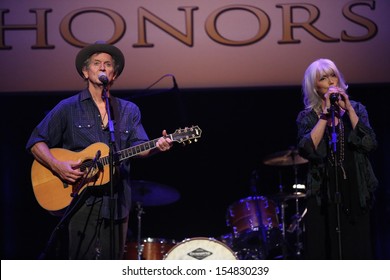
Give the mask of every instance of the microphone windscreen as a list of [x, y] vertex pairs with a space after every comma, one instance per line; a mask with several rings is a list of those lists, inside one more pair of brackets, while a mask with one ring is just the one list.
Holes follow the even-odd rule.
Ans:
[[101, 82], [105, 85], [109, 84], [108, 83], [108, 79], [105, 73], [104, 72], [100, 72], [98, 76], [98, 78], [100, 81]]

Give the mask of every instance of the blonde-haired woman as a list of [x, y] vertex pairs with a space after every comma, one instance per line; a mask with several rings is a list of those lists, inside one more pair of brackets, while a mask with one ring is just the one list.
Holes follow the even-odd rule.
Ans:
[[297, 116], [298, 140], [298, 147], [300, 155], [309, 160], [306, 186], [307, 190], [306, 202], [307, 212], [304, 218], [305, 230], [304, 255], [306, 259], [372, 259], [373, 255], [371, 243], [369, 212], [373, 202], [373, 193], [378, 184], [369, 159], [369, 153], [377, 148], [376, 136], [369, 122], [368, 114], [365, 107], [359, 102], [351, 100], [347, 92], [348, 87], [342, 74], [333, 61], [321, 58], [311, 63], [306, 69], [302, 83], [302, 89], [304, 108]]

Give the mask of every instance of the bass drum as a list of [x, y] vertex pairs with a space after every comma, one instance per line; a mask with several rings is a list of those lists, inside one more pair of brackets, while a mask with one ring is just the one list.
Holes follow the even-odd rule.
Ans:
[[[162, 260], [164, 256], [176, 243], [174, 240], [172, 240], [161, 238], [146, 238], [142, 240], [141, 247], [141, 260]], [[132, 260], [138, 260], [138, 242], [136, 241], [126, 243], [125, 255], [123, 259]]]
[[164, 257], [164, 260], [236, 260], [238, 259], [235, 253], [227, 246], [223, 243], [213, 238], [201, 237], [197, 237], [193, 238], [188, 238], [174, 246]]

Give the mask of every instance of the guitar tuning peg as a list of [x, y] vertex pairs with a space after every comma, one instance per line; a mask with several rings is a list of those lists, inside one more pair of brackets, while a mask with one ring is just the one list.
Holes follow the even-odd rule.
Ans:
[[190, 140], [188, 140], [188, 143], [191, 144], [193, 142]]
[[198, 142], [198, 139], [194, 139], [194, 142]]

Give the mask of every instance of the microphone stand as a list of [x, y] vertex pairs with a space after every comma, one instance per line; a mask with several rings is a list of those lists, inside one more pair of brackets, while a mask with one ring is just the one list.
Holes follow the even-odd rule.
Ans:
[[111, 115], [110, 107], [110, 103], [109, 99], [107, 95], [107, 83], [103, 83], [102, 98], [105, 102], [108, 119], [108, 126], [110, 134], [109, 145], [109, 164], [110, 196], [109, 200], [110, 222], [110, 255], [111, 259], [114, 259], [115, 253], [115, 242], [114, 221], [114, 206], [115, 208], [114, 200], [115, 202], [114, 193], [114, 172], [115, 138], [114, 127]]
[[334, 102], [332, 102], [330, 109], [332, 125], [331, 146], [334, 156], [335, 181], [335, 197], [336, 207], [337, 223], [336, 228], [338, 244], [338, 252], [339, 258], [341, 261], [342, 257], [341, 233], [340, 212], [341, 196], [339, 192], [338, 179], [338, 167], [337, 146], [337, 136], [335, 122], [335, 114], [336, 108]]

